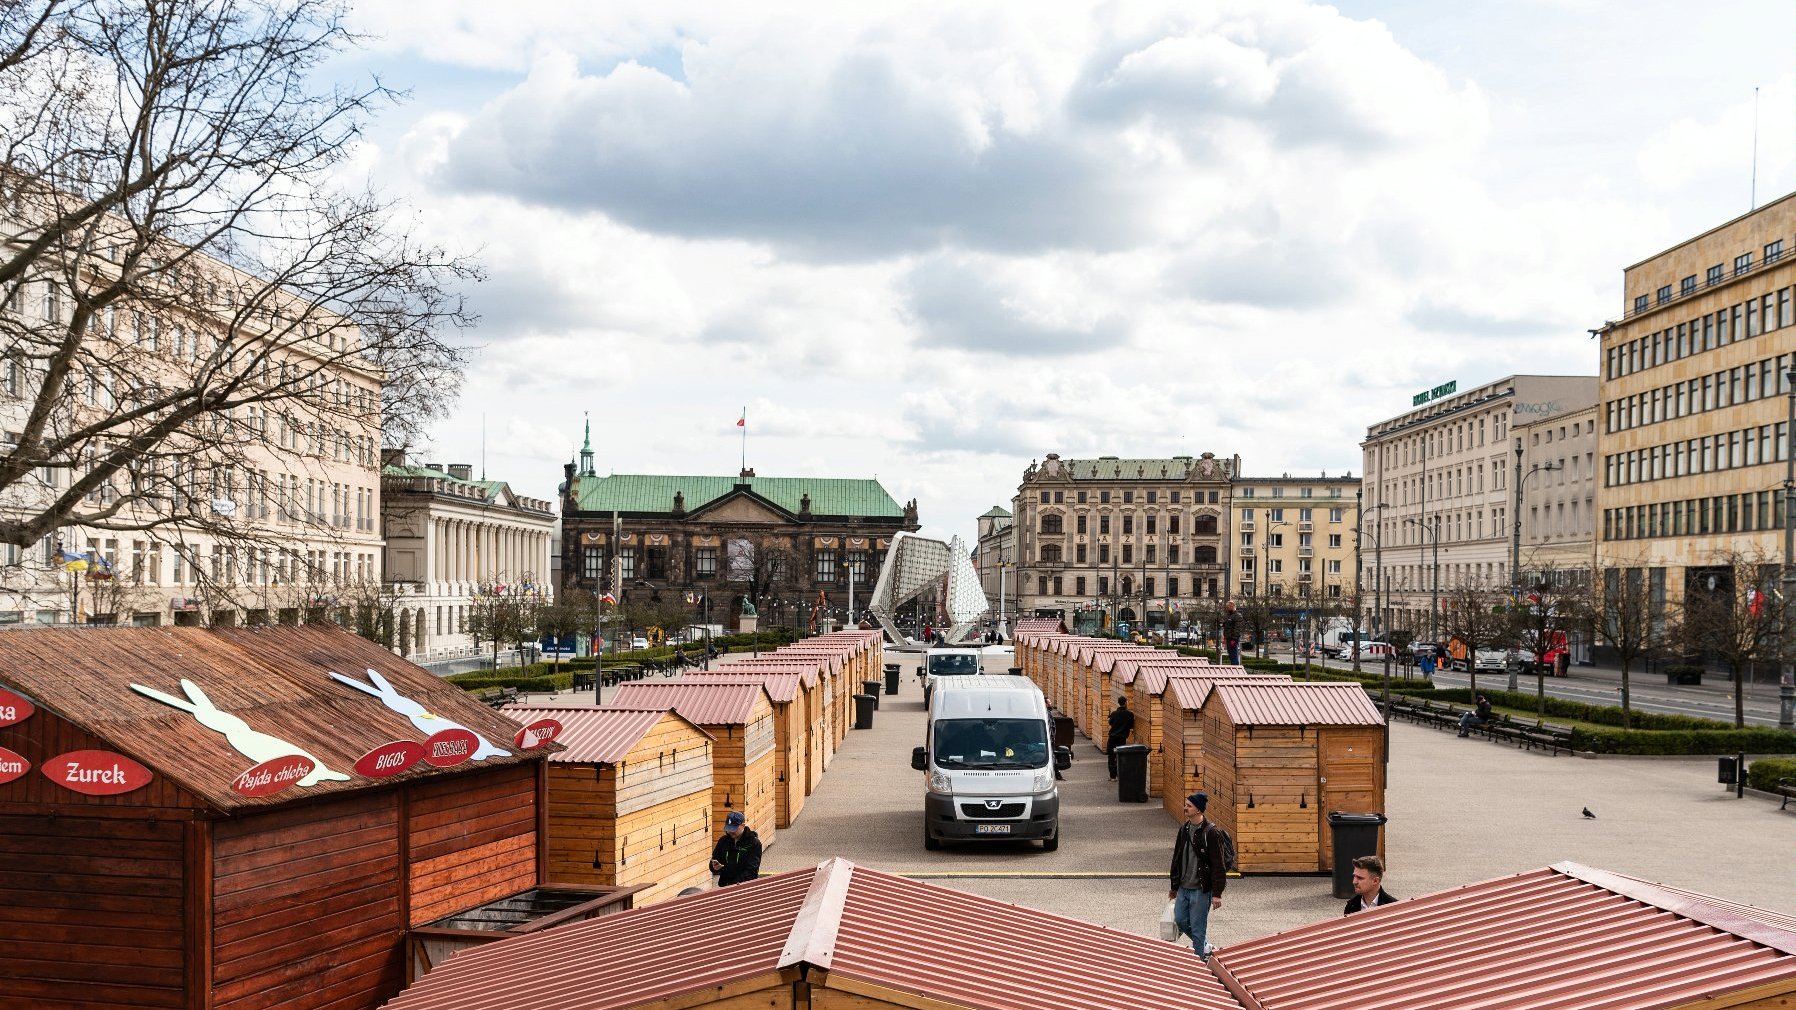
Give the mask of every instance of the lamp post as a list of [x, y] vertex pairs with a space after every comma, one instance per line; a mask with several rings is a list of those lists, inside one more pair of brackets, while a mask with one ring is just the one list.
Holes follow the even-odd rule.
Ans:
[[1413, 517], [1406, 517], [1403, 522], [1415, 526], [1428, 536], [1432, 548], [1433, 562], [1431, 568], [1431, 610], [1429, 630], [1429, 637], [1431, 644], [1438, 639], [1438, 630], [1436, 624], [1439, 608], [1439, 578], [1438, 541], [1439, 529]]
[[[1363, 494], [1363, 490], [1356, 492], [1355, 559], [1355, 583], [1354, 606], [1356, 624], [1362, 620], [1362, 602], [1361, 539], [1364, 534], [1363, 521], [1367, 514], [1377, 512], [1387, 507], [1387, 503], [1380, 502], [1367, 509], [1362, 508]], [[1382, 569], [1379, 560], [1380, 538], [1374, 534], [1375, 552], [1375, 587], [1373, 619], [1378, 619], [1378, 588], [1381, 584]], [[1353, 648], [1352, 652], [1353, 670], [1357, 673], [1362, 671], [1360, 646], [1364, 631], [1357, 625], [1353, 630]]]
[[1780, 623], [1781, 649], [1779, 728], [1787, 730], [1793, 728], [1793, 717], [1796, 713], [1796, 657], [1792, 657], [1792, 634], [1789, 623], [1789, 607], [1796, 588], [1796, 369], [1791, 369], [1784, 374], [1788, 403], [1787, 431], [1791, 446], [1786, 449], [1786, 472], [1783, 487], [1783, 570], [1782, 574], [1784, 618]]
[[[1511, 606], [1519, 606], [1522, 586], [1519, 559], [1523, 497], [1526, 481], [1539, 472], [1550, 472], [1559, 468], [1553, 463], [1534, 464], [1524, 473], [1522, 469], [1523, 443], [1521, 437], [1514, 439], [1514, 478], [1513, 515], [1511, 521]], [[1517, 672], [1512, 668], [1509, 672], [1507, 689], [1512, 692], [1517, 691]], [[1786, 560], [1790, 554], [1786, 548]]]

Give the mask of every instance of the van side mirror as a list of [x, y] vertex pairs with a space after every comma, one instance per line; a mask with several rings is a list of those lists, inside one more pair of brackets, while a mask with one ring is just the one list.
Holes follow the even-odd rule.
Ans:
[[919, 746], [912, 749], [911, 765], [914, 770], [927, 770], [927, 751], [925, 747]]
[[1073, 761], [1073, 756], [1071, 748], [1066, 746], [1059, 746], [1054, 749], [1054, 766], [1057, 771], [1064, 771], [1070, 769]]

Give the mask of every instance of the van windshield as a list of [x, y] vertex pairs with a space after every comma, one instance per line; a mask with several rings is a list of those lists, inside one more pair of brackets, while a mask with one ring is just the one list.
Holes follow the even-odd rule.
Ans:
[[931, 654], [928, 658], [928, 673], [940, 675], [978, 674], [978, 656], [969, 654]]
[[1038, 719], [998, 719], [956, 719], [935, 721], [933, 734], [935, 763], [940, 767], [969, 769], [1038, 768], [1048, 764], [1049, 753], [1045, 721]]

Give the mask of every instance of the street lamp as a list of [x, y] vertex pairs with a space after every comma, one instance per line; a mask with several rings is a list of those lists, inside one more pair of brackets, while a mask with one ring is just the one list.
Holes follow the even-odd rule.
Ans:
[[1786, 730], [1793, 729], [1793, 717], [1796, 713], [1796, 662], [1793, 656], [1788, 607], [1796, 590], [1796, 368], [1784, 373], [1788, 402], [1788, 417], [1787, 430], [1791, 445], [1786, 451], [1786, 471], [1783, 487], [1783, 592], [1784, 620], [1780, 622], [1781, 652], [1779, 727]]
[[[1269, 600], [1271, 599], [1272, 571], [1270, 552], [1272, 548], [1273, 529], [1279, 527], [1289, 527], [1290, 523], [1282, 520], [1276, 521], [1268, 520], [1265, 530], [1266, 535], [1263, 545], [1267, 555], [1263, 558], [1267, 563], [1263, 573], [1264, 577], [1261, 581], [1264, 596]], [[1264, 650], [1264, 657], [1270, 659], [1271, 651], [1269, 641], [1261, 644]], [[1271, 607], [1269, 603], [1266, 612], [1270, 626]], [[1255, 637], [1263, 639], [1268, 637], [1262, 634]]]
[[[1360, 551], [1364, 519], [1368, 513], [1377, 512], [1388, 507], [1386, 503], [1381, 502], [1368, 509], [1363, 509], [1363, 489], [1356, 492], [1356, 517], [1354, 549], [1355, 553], [1355, 583], [1354, 606], [1356, 622], [1361, 619], [1362, 589], [1362, 569]], [[1375, 593], [1373, 613], [1378, 614], [1378, 589], [1382, 581], [1382, 569], [1378, 559], [1380, 555], [1380, 539], [1374, 534], [1375, 548]], [[1364, 634], [1358, 626], [1353, 631], [1353, 670], [1357, 673], [1362, 671], [1360, 641]]]
[[1432, 526], [1413, 517], [1406, 517], [1403, 522], [1415, 526], [1427, 534], [1432, 547], [1431, 584], [1431, 609], [1429, 629], [1429, 639], [1431, 643], [1438, 640], [1437, 620], [1439, 611], [1439, 573], [1438, 540], [1439, 532], [1437, 515], [1436, 524]]
[[[1554, 471], [1560, 468], [1552, 462], [1534, 464], [1524, 473], [1522, 469], [1523, 441], [1518, 436], [1514, 442], [1514, 479], [1513, 514], [1511, 522], [1511, 606], [1518, 606], [1521, 598], [1521, 575], [1519, 565], [1519, 555], [1524, 487], [1527, 481], [1537, 473]], [[1509, 674], [1508, 691], [1517, 691], [1516, 672], [1512, 669]], [[1790, 556], [1786, 547], [1786, 559]]]

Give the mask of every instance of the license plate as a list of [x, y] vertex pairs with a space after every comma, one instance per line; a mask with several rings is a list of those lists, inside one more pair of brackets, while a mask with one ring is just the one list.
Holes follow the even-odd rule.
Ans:
[[1011, 825], [1007, 824], [978, 824], [975, 830], [975, 834], [1007, 834], [1011, 833]]

